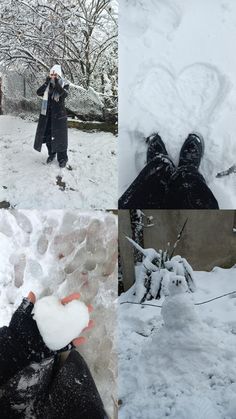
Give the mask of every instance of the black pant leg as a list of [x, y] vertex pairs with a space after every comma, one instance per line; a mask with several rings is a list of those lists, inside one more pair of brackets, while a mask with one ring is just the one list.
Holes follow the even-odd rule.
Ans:
[[68, 159], [67, 150], [60, 152], [57, 153], [57, 158], [58, 162], [63, 161], [68, 161]]
[[89, 369], [84, 359], [76, 350], [72, 350], [63, 366], [55, 376], [49, 392], [48, 402], [45, 406], [45, 413], [44, 417], [48, 419], [108, 419], [101, 399]]
[[175, 169], [174, 165], [168, 156], [158, 155], [148, 163], [129, 187], [119, 199], [119, 209], [157, 209], [162, 208], [166, 193], [169, 180]]
[[166, 195], [166, 199], [163, 208], [168, 209], [219, 209], [218, 203], [216, 199], [211, 191], [207, 185], [205, 179], [198, 171], [194, 166], [188, 165], [189, 166], [184, 166], [177, 169], [170, 179], [168, 187], [168, 192]]
[[54, 152], [52, 152], [52, 146], [51, 142], [47, 142], [46, 144], [48, 151], [48, 155], [51, 156], [51, 157], [56, 155], [56, 153]]
[[48, 155], [52, 157], [53, 155], [54, 157], [56, 153], [54, 152], [52, 152], [52, 143], [51, 136], [52, 138], [51, 131], [51, 113], [49, 112], [46, 126], [45, 133], [45, 141], [48, 151]]

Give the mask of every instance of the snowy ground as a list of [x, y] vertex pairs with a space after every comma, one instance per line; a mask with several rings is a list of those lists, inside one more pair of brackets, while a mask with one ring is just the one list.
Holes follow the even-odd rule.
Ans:
[[[172, 419], [235, 419], [236, 415], [236, 293], [234, 298], [226, 297], [204, 305], [195, 306], [197, 318], [190, 323], [189, 327], [184, 328], [178, 324], [179, 310], [171, 312], [169, 320], [175, 325], [172, 330], [164, 327], [160, 308], [127, 304], [119, 305], [119, 396], [121, 403], [119, 418], [124, 419], [143, 418], [147, 419], [162, 418], [168, 417]], [[214, 268], [212, 272], [195, 272], [197, 291], [193, 295], [193, 302], [201, 302], [222, 294], [236, 290], [236, 266], [230, 269]], [[130, 289], [126, 294], [122, 294], [118, 302], [135, 300]], [[163, 299], [158, 301], [149, 303], [159, 305], [163, 304]]]
[[[50, 165], [46, 165], [47, 154], [45, 144], [41, 153], [34, 151], [33, 145], [37, 124], [26, 120], [11, 116], [0, 116], [0, 149], [1, 161], [0, 176], [1, 180], [0, 189], [0, 201], [8, 201], [13, 208], [34, 209], [53, 209], [74, 208], [87, 209], [100, 208], [104, 209], [111, 208], [117, 208], [117, 188], [116, 137], [109, 133], [86, 133], [73, 129], [69, 129], [69, 164], [73, 170], [60, 169], [56, 160]], [[57, 177], [61, 177], [58, 185]]]
[[29, 291], [33, 291], [37, 298], [48, 295], [55, 295], [61, 298], [74, 292], [80, 292], [82, 301], [93, 305], [94, 311], [91, 316], [95, 323], [95, 327], [90, 331], [86, 333], [87, 342], [79, 350], [87, 361], [106, 407], [113, 419], [113, 402], [116, 398], [116, 370], [117, 365], [114, 338], [116, 318], [114, 301], [117, 297], [117, 274], [116, 270], [117, 256], [117, 223], [116, 216], [106, 212], [94, 211], [88, 212], [64, 211], [56, 210], [43, 212], [22, 210], [0, 210], [0, 327], [8, 324], [13, 313], [20, 303], [23, 297], [28, 295]]
[[221, 208], [236, 208], [236, 174], [221, 178], [216, 178], [216, 174], [227, 169], [236, 163], [236, 75], [236, 59], [232, 46], [232, 41], [236, 35], [236, 3], [231, 0], [122, 0], [120, 4], [120, 40], [119, 115], [120, 195], [126, 189], [144, 166], [146, 157], [146, 148], [144, 137], [158, 131], [167, 145], [167, 150], [177, 165], [181, 146], [188, 133], [195, 131], [202, 133], [205, 139], [205, 154], [200, 169], [218, 200]]

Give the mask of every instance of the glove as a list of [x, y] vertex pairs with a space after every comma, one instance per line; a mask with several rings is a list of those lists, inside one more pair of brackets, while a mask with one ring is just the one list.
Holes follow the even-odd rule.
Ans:
[[46, 77], [46, 81], [47, 85], [51, 80], [51, 77], [49, 76]]
[[[57, 351], [51, 351], [45, 344], [41, 336], [36, 323], [32, 316], [32, 312], [36, 298], [32, 291], [27, 298], [24, 298], [21, 304], [15, 312], [12, 317], [9, 327], [22, 349], [23, 354], [29, 362], [40, 362], [42, 359], [57, 355], [57, 354], [77, 347], [85, 342], [85, 337], [80, 337], [76, 338], [69, 344], [65, 347]], [[73, 294], [61, 300], [62, 305], [66, 304], [75, 299], [81, 298], [79, 294]], [[95, 325], [91, 319], [86, 330], [90, 329]], [[90, 304], [88, 308], [90, 312], [94, 309]]]
[[47, 358], [56, 354], [56, 352], [50, 350], [45, 344], [39, 332], [36, 322], [32, 316], [32, 311], [34, 307], [33, 302], [26, 298], [24, 298], [21, 304], [18, 308], [13, 315], [9, 325], [9, 329], [11, 330], [21, 349], [22, 353], [26, 359], [30, 362], [40, 362], [42, 359]]

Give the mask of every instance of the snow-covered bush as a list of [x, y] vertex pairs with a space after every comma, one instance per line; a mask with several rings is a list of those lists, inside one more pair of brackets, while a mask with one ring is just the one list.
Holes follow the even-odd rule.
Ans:
[[192, 268], [185, 258], [177, 255], [172, 257], [167, 250], [165, 251], [161, 250], [157, 251], [154, 248], [144, 249], [131, 239], [127, 237], [127, 238], [133, 245], [133, 246], [143, 254], [143, 259], [137, 271], [135, 285], [134, 289], [137, 301], [142, 303], [146, 300], [156, 299], [160, 299], [162, 295], [167, 296], [169, 293], [168, 289], [169, 283], [172, 277], [178, 275], [185, 278], [189, 292], [194, 292], [196, 288], [193, 276], [193, 272]]

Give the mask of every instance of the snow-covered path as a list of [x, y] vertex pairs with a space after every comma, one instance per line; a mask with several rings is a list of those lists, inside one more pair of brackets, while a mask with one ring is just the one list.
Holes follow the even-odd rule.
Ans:
[[159, 132], [167, 146], [167, 150], [173, 160], [177, 165], [180, 148], [184, 140], [190, 132], [200, 132], [205, 140], [205, 153], [200, 169], [219, 202], [220, 208], [236, 208], [236, 174], [216, 179], [216, 174], [227, 169], [236, 163], [236, 59], [232, 47], [232, 41], [236, 35], [236, 3], [229, 0], [146, 0], [121, 0], [120, 5], [120, 40], [119, 115], [120, 195], [124, 191], [145, 165], [146, 155], [146, 145], [143, 139], [154, 132]]
[[[73, 129], [69, 129], [69, 164], [73, 170], [60, 169], [56, 161], [50, 165], [46, 165], [47, 152], [44, 145], [41, 154], [32, 149], [37, 123], [6, 115], [0, 117], [0, 154], [1, 158], [0, 173], [0, 201], [8, 201], [12, 207], [29, 209], [34, 208], [41, 209], [85, 208], [117, 208], [117, 168], [116, 147], [117, 141], [116, 137], [109, 133], [86, 133]], [[57, 177], [61, 177], [59, 183]]]
[[[121, 400], [120, 419], [163, 418], [167, 417], [171, 419], [235, 419], [236, 412], [236, 300], [235, 295], [219, 299], [205, 305], [195, 306], [199, 322], [188, 325], [185, 329], [178, 324], [178, 311], [170, 313], [175, 324], [172, 330], [164, 328], [163, 321], [160, 308], [146, 306], [126, 304], [119, 306], [119, 334], [118, 338], [119, 346], [119, 396]], [[197, 290], [193, 295], [194, 302], [202, 302], [231, 291], [236, 291], [235, 279], [236, 275], [236, 266], [230, 269], [215, 268], [210, 272], [194, 272]], [[134, 301], [131, 288], [127, 293], [121, 295], [120, 301]], [[163, 299], [156, 301], [148, 301], [152, 304], [162, 305]]]

